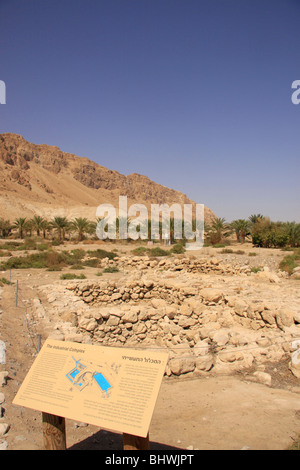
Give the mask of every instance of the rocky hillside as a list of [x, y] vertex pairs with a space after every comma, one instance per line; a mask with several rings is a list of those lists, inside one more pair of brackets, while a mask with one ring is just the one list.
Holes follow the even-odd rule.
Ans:
[[[174, 203], [184, 204], [193, 203], [186, 195], [151, 181], [148, 177], [134, 173], [126, 176], [106, 168], [86, 158], [79, 157], [73, 154], [63, 152], [57, 147], [43, 144], [37, 145], [29, 142], [19, 135], [8, 133], [0, 134], [0, 216], [11, 219], [23, 215], [30, 217], [36, 214], [49, 218], [55, 215], [63, 215], [69, 217], [82, 216], [94, 219], [97, 207], [103, 203], [110, 203], [118, 208], [119, 196], [127, 196], [129, 205], [136, 203], [145, 204], [150, 209], [151, 203], [161, 204], [165, 203], [170, 205]], [[215, 217], [211, 209], [205, 208], [205, 217], [207, 222]]]

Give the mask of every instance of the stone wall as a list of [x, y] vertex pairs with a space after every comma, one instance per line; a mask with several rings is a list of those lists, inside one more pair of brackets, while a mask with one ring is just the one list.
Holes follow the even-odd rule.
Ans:
[[217, 372], [228, 373], [249, 368], [254, 364], [259, 365], [269, 361], [277, 361], [296, 350], [292, 345], [294, 339], [300, 337], [300, 315], [296, 311], [284, 306], [254, 297], [245, 299], [236, 291], [205, 286], [199, 281], [190, 282], [185, 279], [155, 277], [151, 278], [135, 273], [131, 278], [112, 281], [105, 280], [93, 281], [73, 281], [60, 286], [60, 293], [57, 286], [51, 291], [47, 290], [48, 301], [52, 304], [58, 314], [55, 335], [67, 340], [88, 342], [114, 346], [163, 348], [169, 350], [169, 359], [166, 375], [199, 374]]

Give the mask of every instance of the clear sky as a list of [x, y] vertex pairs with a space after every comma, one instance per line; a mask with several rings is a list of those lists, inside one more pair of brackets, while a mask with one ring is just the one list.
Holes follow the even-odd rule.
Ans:
[[55, 145], [64, 151], [87, 157], [104, 166], [124, 174], [140, 173], [163, 185], [182, 191], [198, 203], [203, 203], [228, 221], [260, 212], [274, 220], [294, 220], [300, 223], [300, 152], [299, 148], [300, 106], [292, 103], [292, 83], [300, 78], [300, 0], [0, 0], [0, 79], [6, 83], [6, 105], [0, 105], [0, 132], [16, 133], [33, 143]]

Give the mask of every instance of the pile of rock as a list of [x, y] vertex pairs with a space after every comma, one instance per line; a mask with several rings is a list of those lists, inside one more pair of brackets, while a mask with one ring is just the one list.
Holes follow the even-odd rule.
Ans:
[[134, 269], [145, 270], [149, 269], [164, 270], [179, 272], [198, 273], [213, 273], [226, 275], [230, 275], [243, 273], [250, 274], [251, 270], [248, 265], [240, 266], [238, 265], [234, 266], [231, 264], [224, 264], [221, 259], [214, 257], [206, 257], [198, 258], [191, 256], [178, 255], [174, 257], [166, 257], [158, 258], [146, 256], [131, 256], [115, 257], [112, 261], [105, 257], [101, 262], [101, 267], [106, 267], [110, 265], [115, 265], [120, 269]]
[[[114, 281], [102, 280], [96, 282], [76, 281], [67, 284], [54, 287], [55, 293], [50, 291], [49, 286], [44, 287], [57, 319], [55, 337], [72, 341], [98, 343], [105, 345], [135, 347], [157, 347], [169, 350], [169, 359], [166, 375], [179, 375], [188, 373], [199, 374], [206, 373], [212, 370], [226, 373], [250, 367], [253, 363], [260, 364], [269, 361], [276, 361], [293, 352], [292, 341], [300, 337], [300, 314], [289, 308], [255, 298], [246, 299], [226, 289], [206, 287], [199, 281], [189, 282], [173, 278], [155, 278], [139, 277], [135, 274], [131, 279]], [[46, 308], [48, 317], [53, 316], [50, 310]]]

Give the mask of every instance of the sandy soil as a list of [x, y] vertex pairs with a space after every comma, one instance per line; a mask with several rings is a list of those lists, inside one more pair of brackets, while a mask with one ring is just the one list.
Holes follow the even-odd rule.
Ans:
[[[279, 364], [269, 364], [266, 369], [273, 379], [271, 387], [247, 381], [247, 372], [229, 376], [211, 376], [202, 378], [172, 379], [164, 377], [154, 412], [150, 430], [151, 449], [227, 450], [252, 449], [277, 450], [289, 448], [300, 435], [300, 382], [289, 372], [287, 361]], [[0, 420], [11, 425], [8, 432], [3, 438], [8, 442], [8, 450], [38, 450], [43, 448], [41, 413], [12, 405], [12, 401], [35, 357], [37, 345], [36, 340], [37, 334], [46, 335], [42, 324], [29, 322], [26, 301], [36, 297], [35, 288], [41, 283], [47, 283], [59, 278], [60, 273], [46, 273], [41, 270], [13, 271], [13, 280], [19, 279], [21, 287], [20, 293], [24, 301], [15, 307], [15, 285], [2, 288], [0, 324], [0, 339], [5, 341], [7, 348], [7, 358], [6, 365], [0, 365], [0, 371], [7, 370], [9, 374], [8, 384], [0, 389], [5, 396], [5, 402], [2, 406], [5, 415]], [[122, 450], [122, 435], [90, 425], [67, 420], [67, 445], [69, 450], [86, 450], [90, 449], [109, 450]]]

